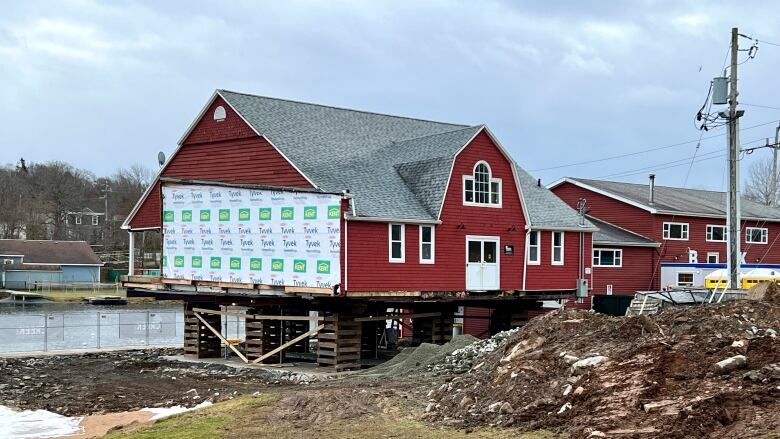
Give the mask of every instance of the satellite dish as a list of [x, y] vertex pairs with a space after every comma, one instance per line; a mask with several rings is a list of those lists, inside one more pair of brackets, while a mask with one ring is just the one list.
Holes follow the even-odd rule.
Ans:
[[165, 153], [161, 151], [159, 152], [157, 157], [159, 166], [161, 166], [161, 167], [165, 164], [166, 158]]

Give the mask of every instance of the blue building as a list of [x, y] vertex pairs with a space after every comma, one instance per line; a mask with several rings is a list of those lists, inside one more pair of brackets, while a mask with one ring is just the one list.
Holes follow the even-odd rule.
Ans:
[[53, 283], [64, 284], [85, 283], [93, 283], [100, 282], [100, 268], [103, 264], [88, 244], [83, 241], [25, 240], [7, 239], [0, 239], [0, 288], [19, 289], [31, 289], [37, 286]]

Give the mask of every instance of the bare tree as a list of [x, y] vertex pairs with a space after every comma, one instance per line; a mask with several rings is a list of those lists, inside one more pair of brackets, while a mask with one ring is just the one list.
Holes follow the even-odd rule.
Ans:
[[745, 185], [745, 195], [747, 198], [765, 205], [778, 205], [778, 193], [773, 193], [772, 188], [772, 169], [773, 165], [771, 157], [762, 160], [754, 162], [750, 165], [748, 176]]

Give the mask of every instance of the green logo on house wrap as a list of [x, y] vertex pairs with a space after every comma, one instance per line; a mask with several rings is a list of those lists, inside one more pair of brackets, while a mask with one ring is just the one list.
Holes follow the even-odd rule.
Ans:
[[173, 222], [174, 220], [174, 212], [172, 211], [164, 211], [163, 214], [163, 222]]
[[202, 268], [202, 256], [192, 256], [191, 263], [192, 268]]
[[216, 257], [212, 256], [210, 259], [210, 268], [213, 269], [221, 269], [221, 257]]
[[219, 209], [218, 216], [219, 214], [219, 221], [230, 221], [230, 209]]
[[294, 208], [292, 207], [282, 207], [281, 210], [281, 219], [284, 220], [293, 220], [294, 218]]
[[167, 267], [167, 256], [163, 256], [162, 259], [162, 265], [163, 267]]
[[184, 267], [184, 260], [185, 260], [184, 256], [175, 256], [174, 259], [174, 267]]
[[262, 269], [262, 258], [250, 258], [250, 270], [257, 271], [263, 270]]
[[231, 257], [229, 261], [229, 266], [231, 270], [240, 270], [241, 268], [241, 258], [239, 257]]
[[248, 208], [242, 208], [238, 210], [238, 217], [239, 221], [249, 221], [250, 219], [250, 209]]
[[331, 262], [328, 260], [318, 260], [317, 263], [317, 273], [320, 274], [330, 274], [331, 268]]
[[305, 273], [307, 264], [306, 260], [296, 259], [295, 258], [293, 267], [293, 271], [297, 273]]
[[264, 221], [271, 220], [272, 218], [272, 208], [259, 208], [259, 219]]
[[203, 222], [209, 222], [211, 217], [210, 215], [211, 211], [207, 209], [202, 209], [204, 210], [200, 210], [200, 221]]
[[276, 272], [280, 272], [284, 270], [284, 260], [282, 259], [272, 259], [271, 268], [271, 270]]
[[182, 213], [182, 221], [185, 222], [192, 222], [192, 210], [183, 210]]
[[339, 219], [340, 215], [340, 206], [336, 205], [330, 205], [332, 206], [328, 206], [328, 219]]
[[304, 219], [309, 220], [316, 220], [317, 216], [317, 207], [315, 206], [308, 206], [304, 207]]

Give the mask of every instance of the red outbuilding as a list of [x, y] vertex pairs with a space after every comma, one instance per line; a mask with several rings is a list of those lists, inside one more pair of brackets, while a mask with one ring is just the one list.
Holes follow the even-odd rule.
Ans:
[[[705, 277], [716, 270], [724, 268], [727, 248], [726, 219], [726, 194], [721, 192], [660, 186], [655, 184], [655, 177], [651, 175], [648, 185], [566, 177], [550, 185], [550, 189], [570, 206], [576, 206], [584, 201], [591, 220], [600, 230], [594, 234], [592, 259], [593, 269], [592, 285], [594, 294], [632, 294], [637, 291], [705, 286]], [[744, 270], [767, 268], [774, 270], [780, 268], [780, 246], [775, 245], [780, 235], [780, 209], [743, 198], [741, 202], [741, 225], [740, 236]]]

